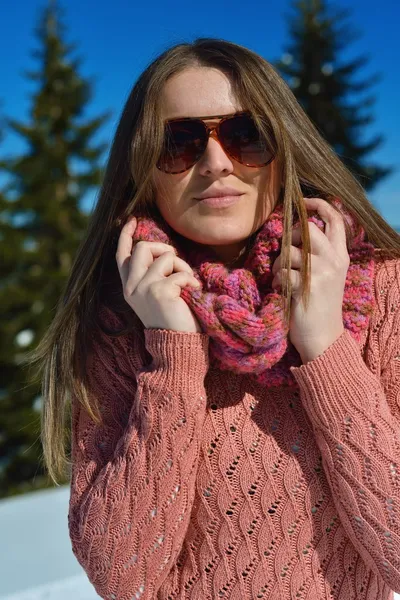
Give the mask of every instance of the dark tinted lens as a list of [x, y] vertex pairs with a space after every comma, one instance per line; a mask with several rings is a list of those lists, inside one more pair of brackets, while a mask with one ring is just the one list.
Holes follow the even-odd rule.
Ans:
[[251, 166], [255, 166], [264, 164], [271, 160], [273, 153], [270, 143], [262, 138], [254, 121], [251, 116], [243, 115], [228, 119], [222, 122], [220, 126], [220, 138], [225, 147], [226, 151], [236, 160], [244, 164]]
[[171, 122], [166, 125], [163, 151], [157, 165], [160, 169], [166, 172], [175, 173], [186, 170], [195, 164], [195, 163], [201, 156], [205, 149], [207, 141], [205, 128], [201, 122], [189, 120], [183, 120], [181, 121]]

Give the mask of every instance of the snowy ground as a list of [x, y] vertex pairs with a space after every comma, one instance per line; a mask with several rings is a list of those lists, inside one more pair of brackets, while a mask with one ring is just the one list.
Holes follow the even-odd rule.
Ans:
[[54, 489], [39, 491], [0, 501], [0, 600], [98, 600], [99, 597], [72, 552], [69, 538], [67, 518], [69, 495], [69, 486], [63, 486]]
[[85, 574], [83, 574], [47, 584], [5, 596], [0, 596], [0, 600], [90, 600], [99, 600], [100, 597], [97, 595], [93, 587], [87, 578]]

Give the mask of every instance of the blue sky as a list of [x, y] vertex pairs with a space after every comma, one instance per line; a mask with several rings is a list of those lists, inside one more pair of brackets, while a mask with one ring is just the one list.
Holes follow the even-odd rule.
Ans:
[[[290, 0], [240, 2], [233, 0], [226, 2], [205, 0], [201, 2], [153, 0], [149, 2], [134, 2], [130, 0], [63, 0], [64, 20], [67, 27], [67, 40], [77, 44], [77, 52], [82, 58], [81, 74], [94, 79], [94, 96], [88, 107], [87, 114], [92, 117], [106, 110], [111, 111], [111, 117], [101, 132], [101, 139], [110, 144], [121, 111], [130, 89], [141, 71], [162, 51], [172, 44], [183, 41], [190, 41], [199, 36], [220, 37], [248, 47], [271, 61], [280, 57], [284, 51], [288, 36], [286, 16], [290, 7]], [[400, 4], [397, 0], [352, 0], [350, 22], [361, 34], [359, 39], [351, 43], [343, 56], [347, 60], [367, 52], [370, 63], [360, 71], [360, 78], [380, 71], [383, 79], [373, 88], [378, 101], [374, 107], [375, 123], [368, 128], [368, 138], [377, 133], [383, 134], [386, 140], [371, 158], [384, 165], [393, 165], [396, 171], [387, 178], [371, 193], [370, 198], [378, 210], [391, 225], [400, 225], [400, 163], [398, 149], [400, 122], [398, 115], [399, 93], [399, 68], [395, 56], [398, 51]], [[33, 85], [23, 77], [24, 71], [33, 69], [37, 65], [30, 52], [37, 46], [33, 33], [39, 12], [46, 4], [45, 0], [21, 0], [3, 5], [0, 14], [2, 23], [0, 41], [0, 111], [4, 115], [23, 120], [27, 119]], [[7, 134], [0, 146], [0, 156], [9, 155], [22, 149], [22, 141]], [[85, 207], [89, 209], [94, 200], [94, 195], [86, 199]], [[340, 0], [334, 5], [344, 7], [350, 3]]]

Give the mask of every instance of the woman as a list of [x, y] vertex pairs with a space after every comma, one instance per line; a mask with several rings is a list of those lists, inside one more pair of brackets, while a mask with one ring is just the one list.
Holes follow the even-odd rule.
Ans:
[[172, 47], [156, 59], [139, 78], [126, 104], [112, 148], [102, 190], [55, 319], [36, 354], [44, 370], [43, 447], [48, 470], [55, 482], [65, 462], [64, 439], [65, 407], [72, 396], [72, 471], [69, 527], [73, 551], [100, 596], [109, 599], [154, 598], [387, 599], [400, 589], [400, 305], [400, 239], [364, 196], [363, 190], [314, 128], [283, 81], [263, 58], [243, 47], [220, 40], [202, 39]]

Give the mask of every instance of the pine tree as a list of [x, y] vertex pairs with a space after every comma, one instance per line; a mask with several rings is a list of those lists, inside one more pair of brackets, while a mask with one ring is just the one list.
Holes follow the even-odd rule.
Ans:
[[43, 13], [36, 31], [39, 47], [33, 54], [40, 64], [35, 72], [27, 72], [27, 77], [35, 83], [36, 91], [32, 98], [28, 123], [9, 120], [8, 124], [12, 131], [23, 137], [27, 151], [2, 163], [7, 179], [6, 197], [1, 201], [2, 217], [0, 223], [0, 251], [2, 256], [0, 298], [0, 367], [2, 374], [0, 393], [0, 497], [16, 494], [32, 489], [50, 485], [49, 478], [44, 475], [40, 437], [40, 381], [36, 387], [29, 382], [27, 369], [20, 366], [25, 352], [34, 348], [52, 320], [75, 254], [87, 225], [88, 216], [82, 211], [80, 204], [85, 194], [100, 182], [101, 172], [99, 164], [105, 147], [93, 140], [108, 115], [90, 119], [83, 115], [92, 94], [92, 85], [78, 74], [80, 61], [70, 56], [74, 48], [64, 42], [65, 31], [60, 10], [55, 1], [50, 1]]
[[362, 81], [356, 79], [359, 70], [368, 63], [367, 55], [348, 61], [342, 60], [342, 53], [357, 36], [348, 23], [349, 10], [335, 9], [323, 0], [301, 0], [293, 3], [292, 7], [294, 11], [289, 17], [290, 40], [283, 55], [276, 65], [280, 72], [287, 81], [296, 97], [314, 124], [366, 190], [370, 190], [393, 170], [368, 161], [367, 156], [382, 144], [383, 138], [379, 134], [365, 142], [365, 128], [375, 120], [370, 110], [376, 100], [369, 90], [380, 79], [376, 75]]

